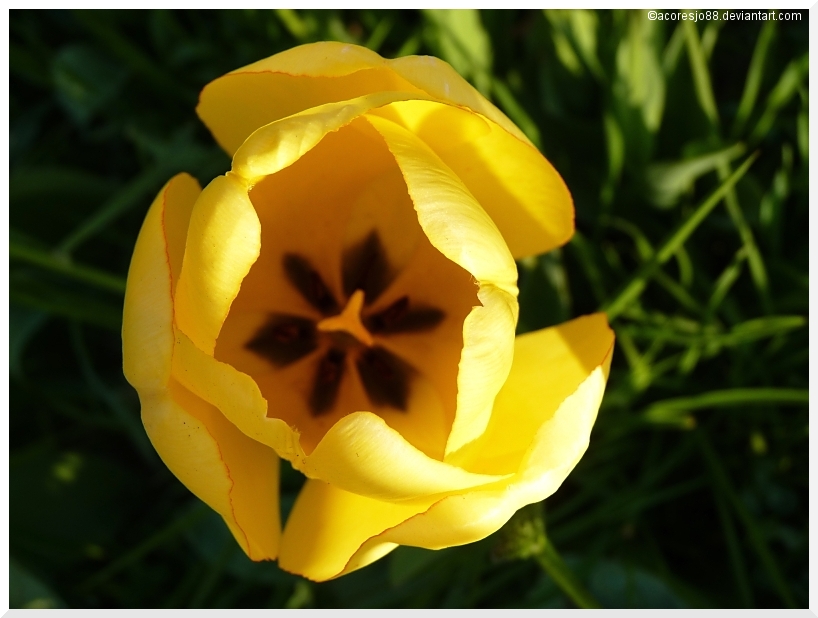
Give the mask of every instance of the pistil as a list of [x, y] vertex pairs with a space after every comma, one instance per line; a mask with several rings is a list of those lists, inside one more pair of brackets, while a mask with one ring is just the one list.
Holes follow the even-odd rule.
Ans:
[[358, 288], [351, 296], [345, 308], [337, 315], [325, 318], [318, 322], [317, 329], [323, 332], [333, 332], [342, 331], [352, 335], [355, 339], [368, 347], [372, 347], [374, 343], [371, 335], [362, 322], [361, 317], [361, 311], [364, 305], [365, 295], [363, 291]]

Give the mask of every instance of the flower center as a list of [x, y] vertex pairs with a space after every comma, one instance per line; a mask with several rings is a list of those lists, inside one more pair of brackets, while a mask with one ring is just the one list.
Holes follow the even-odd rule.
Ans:
[[343, 379], [348, 375], [348, 359], [354, 367], [367, 396], [373, 405], [384, 406], [403, 412], [407, 409], [411, 380], [416, 371], [411, 365], [380, 344], [378, 339], [392, 335], [428, 331], [434, 328], [444, 320], [446, 314], [438, 308], [413, 305], [407, 295], [402, 296], [380, 311], [372, 311], [370, 307], [389, 286], [394, 277], [378, 235], [373, 231], [362, 241], [345, 252], [342, 263], [343, 288], [348, 300], [343, 309], [318, 272], [306, 258], [294, 253], [283, 254], [282, 263], [285, 278], [323, 318], [317, 321], [296, 315], [272, 314], [267, 321], [244, 346], [280, 369], [317, 352], [317, 361], [306, 400], [313, 417], [333, 412]]
[[319, 331], [326, 332], [345, 332], [352, 336], [358, 341], [370, 347], [374, 344], [372, 337], [363, 324], [361, 320], [361, 311], [364, 303], [365, 293], [359, 289], [353, 293], [346, 306], [340, 314], [331, 317], [325, 318], [318, 323], [317, 327]]

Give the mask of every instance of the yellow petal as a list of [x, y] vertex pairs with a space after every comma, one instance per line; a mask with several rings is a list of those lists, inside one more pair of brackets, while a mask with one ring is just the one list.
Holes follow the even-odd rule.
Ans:
[[128, 381], [139, 391], [163, 390], [169, 381], [173, 343], [173, 288], [178, 275], [189, 213], [200, 190], [197, 182], [187, 174], [179, 174], [170, 180], [157, 195], [146, 216], [136, 243], [129, 270], [123, 313], [123, 370]]
[[548, 251], [567, 242], [574, 231], [574, 209], [570, 194], [561, 177], [536, 148], [509, 132], [508, 128], [466, 109], [429, 101], [415, 100], [395, 102], [375, 112], [396, 121], [423, 140], [462, 181], [496, 224], [515, 259]]
[[171, 378], [171, 362], [174, 346], [173, 315], [173, 287], [180, 274], [189, 218], [200, 189], [197, 181], [185, 173], [172, 179], [160, 192], [149, 211], [139, 236], [130, 268], [123, 319], [123, 363], [125, 374], [140, 396], [143, 423], [150, 440], [169, 469], [196, 495], [221, 515], [246, 553], [254, 560], [275, 558], [280, 534], [278, 502], [278, 459], [272, 450], [245, 437], [214, 408], [192, 394]]
[[267, 403], [252, 378], [225, 363], [220, 362], [200, 349], [181, 330], [177, 329], [172, 362], [174, 378], [194, 394], [215, 407], [234, 425], [247, 436], [272, 448], [281, 456], [295, 463], [303, 459], [303, 452], [298, 444], [297, 435], [281, 419], [267, 418]]
[[173, 360], [173, 375], [185, 387], [220, 410], [228, 420], [246, 435], [272, 448], [309, 477], [326, 480], [343, 489], [369, 496], [392, 500], [409, 500], [422, 496], [458, 490], [499, 481], [503, 476], [473, 474], [433, 459], [409, 444], [404, 437], [385, 423], [383, 419], [369, 412], [358, 412], [345, 416], [330, 429], [310, 455], [306, 455], [298, 442], [298, 436], [281, 419], [266, 417], [267, 405], [256, 384], [250, 377], [202, 352], [182, 332], [178, 331]]
[[308, 477], [320, 479], [346, 491], [382, 500], [409, 500], [430, 495], [461, 490], [502, 480], [502, 476], [471, 474], [457, 467], [432, 459], [408, 443], [402, 435], [388, 426], [384, 420], [369, 412], [355, 412], [342, 418], [330, 429], [312, 453], [306, 458], [303, 471]]
[[182, 173], [173, 178], [168, 185], [165, 195], [164, 224], [164, 232], [167, 248], [167, 256], [172, 275], [174, 296], [181, 272], [190, 219], [196, 201], [203, 191], [197, 180], [188, 174]]
[[197, 112], [222, 147], [232, 155], [251, 133], [269, 123], [320, 105], [352, 99], [373, 93], [391, 92], [405, 92], [423, 96], [423, 92], [388, 68], [380, 56], [362, 47], [337, 43], [317, 43], [291, 49], [232, 72], [209, 83], [201, 93]]
[[480, 286], [478, 296], [483, 306], [474, 308], [463, 324], [464, 343], [458, 374], [457, 411], [446, 448], [446, 457], [450, 456], [482, 434], [489, 421], [494, 398], [507, 377], [513, 356], [514, 332], [518, 312], [516, 278], [516, 266], [499, 231], [480, 205], [447, 166], [418, 138], [395, 123], [374, 115], [367, 115], [367, 119], [384, 138], [400, 168], [416, 210], [420, 224], [433, 246], [445, 256], [471, 273]]
[[181, 274], [177, 288], [175, 314], [177, 325], [204, 351], [212, 353], [222, 325], [246, 275], [257, 258], [260, 250], [260, 223], [248, 195], [246, 186], [233, 174], [214, 179], [205, 189], [197, 201], [191, 217]]
[[[407, 503], [384, 502], [347, 492], [321, 481], [308, 480], [298, 497], [288, 519], [282, 536], [279, 560], [279, 565], [282, 569], [320, 582], [342, 574], [349, 559], [369, 539], [427, 509], [429, 502]], [[397, 545], [379, 544], [376, 550], [361, 558], [362, 566], [382, 557]]]
[[271, 122], [255, 131], [236, 151], [233, 160], [233, 172], [245, 178], [249, 184], [254, 184], [263, 177], [273, 174], [289, 166], [315, 147], [326, 135], [347, 125], [368, 111], [396, 101], [406, 100], [411, 95], [399, 92], [378, 92], [369, 95], [311, 108], [288, 117]]
[[584, 453], [605, 386], [605, 371], [601, 366], [596, 368], [577, 390], [564, 401], [557, 411], [539, 430], [518, 474], [503, 483], [503, 487], [462, 493], [448, 496], [438, 501], [425, 510], [367, 540], [350, 558], [345, 569], [336, 576], [364, 566], [369, 556], [376, 556], [398, 545], [405, 545], [436, 549], [476, 542], [501, 528], [515, 512], [524, 506], [547, 498], [558, 488]]
[[607, 378], [614, 338], [604, 313], [580, 317], [557, 326], [516, 337], [513, 364], [507, 380], [497, 397], [489, 425], [481, 437], [462, 451], [453, 463], [474, 471], [489, 474], [509, 473], [518, 469], [533, 435], [559, 408], [562, 403], [598, 367], [603, 367]]
[[408, 56], [387, 61], [390, 68], [417, 88], [439, 101], [467, 108], [491, 120], [517, 139], [529, 145], [529, 140], [522, 131], [497, 108], [464, 79], [446, 62], [431, 56]]
[[236, 70], [209, 83], [201, 93], [197, 112], [222, 147], [232, 155], [253, 131], [271, 122], [323, 104], [347, 100], [373, 93], [394, 91], [434, 98], [444, 102], [469, 108], [490, 119], [521, 141], [529, 143], [524, 134], [501, 112], [478, 92], [444, 61], [432, 57], [414, 56], [388, 60], [363, 47], [335, 42], [320, 42], [294, 48]]
[[278, 459], [272, 450], [244, 436], [215, 409], [172, 380], [166, 393], [141, 397], [143, 422], [151, 442], [166, 465], [188, 489], [221, 515], [245, 552], [252, 560], [273, 559], [277, 555], [280, 532], [280, 518], [278, 504]]

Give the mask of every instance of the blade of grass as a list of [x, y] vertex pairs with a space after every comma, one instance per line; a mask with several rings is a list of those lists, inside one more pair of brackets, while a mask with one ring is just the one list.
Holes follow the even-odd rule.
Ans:
[[609, 320], [613, 320], [623, 312], [629, 305], [639, 297], [656, 270], [670, 258], [709, 214], [727, 193], [747, 171], [758, 155], [756, 153], [747, 158], [744, 163], [705, 200], [695, 210], [664, 243], [649, 262], [644, 265], [625, 285], [612, 301], [607, 302], [602, 308], [608, 315]]
[[[701, 44], [695, 24], [691, 22], [684, 22], [688, 55], [698, 100], [701, 108], [711, 123], [713, 134], [718, 136], [720, 122], [705, 54]], [[732, 188], [726, 193], [725, 204], [729, 214], [747, 251], [751, 273], [766, 313], [772, 312], [766, 268], [750, 228], [744, 216], [735, 192]], [[721, 161], [717, 168], [720, 182], [724, 182], [731, 175], [731, 165], [726, 161]], [[771, 93], [770, 100], [774, 97]]]
[[737, 136], [741, 133], [753, 110], [757, 99], [764, 71], [764, 67], [770, 45], [774, 37], [776, 21], [766, 21], [763, 25], [755, 46], [748, 70], [742, 95], [732, 129], [732, 135]]
[[651, 322], [647, 321], [636, 328], [629, 326], [619, 328], [618, 332], [628, 331], [636, 339], [652, 341], [656, 339], [687, 347], [695, 345], [700, 345], [716, 351], [722, 347], [732, 347], [775, 336], [804, 327], [807, 323], [806, 318], [799, 316], [772, 316], [742, 322], [726, 333], [718, 332], [715, 326], [692, 323], [694, 331], [678, 320], [668, 320]]
[[307, 24], [299, 15], [295, 10], [291, 9], [280, 8], [275, 10], [276, 15], [287, 30], [299, 43], [304, 43], [310, 40], [312, 33], [313, 35], [311, 24]]
[[9, 254], [12, 259], [17, 259], [50, 271], [58, 273], [104, 290], [124, 294], [125, 288], [125, 280], [120, 277], [101, 271], [91, 267], [73, 264], [65, 260], [61, 260], [48, 253], [36, 248], [26, 246], [14, 241], [9, 241]]
[[707, 305], [707, 315], [713, 316], [733, 285], [740, 275], [742, 271], [742, 265], [747, 256], [746, 248], [742, 247], [736, 253], [732, 261], [721, 274], [713, 286], [713, 291]]
[[684, 29], [681, 24], [676, 27], [665, 48], [662, 57], [662, 68], [666, 78], [668, 78], [674, 73], [683, 48], [685, 44], [685, 34]]
[[721, 21], [709, 21], [705, 27], [702, 36], [702, 48], [705, 58], [709, 60], [712, 55], [712, 53], [718, 39], [718, 36], [721, 25]]
[[[746, 250], [749, 267], [756, 288], [759, 293], [762, 305], [766, 313], [771, 313], [773, 310], [769, 294], [769, 286], [767, 273], [765, 265], [751, 229], [744, 216], [736, 195], [735, 190], [730, 190], [725, 197], [725, 205], [734, 224], [737, 228], [744, 247]], [[731, 168], [729, 162], [722, 162], [717, 169], [720, 181], [723, 181], [730, 176]]]
[[606, 296], [605, 287], [603, 282], [603, 278], [594, 256], [595, 247], [581, 232], [577, 230], [568, 245], [577, 259], [591, 288], [591, 290], [597, 302], [603, 302]]
[[152, 167], [140, 173], [123, 187], [119, 192], [101, 206], [99, 210], [67, 236], [60, 244], [57, 250], [60, 254], [68, 255], [84, 242], [106, 227], [111, 222], [131, 208], [143, 203], [148, 195], [157, 190], [161, 183], [167, 180], [168, 171], [162, 167]]
[[684, 29], [688, 55], [690, 62], [695, 91], [701, 108], [713, 127], [718, 127], [719, 123], [718, 109], [714, 98], [706, 56], [698, 36], [695, 23], [688, 21], [683, 21], [681, 25]]
[[373, 30], [366, 42], [365, 46], [373, 51], [377, 52], [383, 44], [391, 30], [394, 24], [394, 20], [391, 16], [387, 16], [379, 21], [377, 25]]
[[691, 411], [716, 408], [743, 407], [762, 405], [796, 405], [807, 404], [809, 399], [808, 390], [798, 389], [770, 388], [747, 388], [743, 389], [729, 389], [709, 392], [694, 396], [669, 399], [656, 402], [650, 405], [642, 414], [643, 419], [650, 423], [673, 423], [688, 416]]
[[798, 93], [804, 78], [808, 75], [809, 67], [809, 61], [808, 54], [804, 54], [799, 58], [791, 61], [768, 97], [765, 110], [752, 132], [749, 138], [751, 142], [759, 142], [764, 138], [772, 127], [778, 112]]
[[794, 600], [780, 568], [768, 546], [762, 532], [754, 518], [738, 497], [724, 469], [708, 439], [703, 431], [696, 432], [701, 451], [710, 473], [714, 490], [720, 492], [734, 509], [735, 513], [744, 526], [751, 544], [758, 555], [775, 589], [788, 608], [796, 608]]

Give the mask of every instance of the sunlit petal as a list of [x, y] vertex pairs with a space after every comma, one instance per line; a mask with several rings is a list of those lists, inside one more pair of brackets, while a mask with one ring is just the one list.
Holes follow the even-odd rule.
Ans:
[[258, 257], [260, 249], [260, 223], [248, 196], [247, 187], [234, 176], [229, 174], [215, 179], [206, 187], [197, 201], [191, 217], [183, 264], [176, 295], [176, 323], [202, 350], [212, 353], [222, 325], [248, 271]]
[[516, 266], [499, 231], [480, 205], [452, 172], [423, 142], [403, 128], [378, 116], [367, 116], [368, 120], [384, 138], [402, 171], [421, 226], [432, 244], [445, 256], [473, 275], [480, 287], [478, 296], [483, 306], [474, 308], [465, 321], [463, 329], [464, 341], [458, 376], [457, 411], [446, 448], [447, 457], [480, 436], [488, 423], [495, 396], [505, 380], [511, 365], [518, 308], [516, 297]]
[[173, 342], [173, 292], [181, 265], [181, 253], [184, 249], [184, 238], [192, 205], [200, 190], [197, 182], [187, 174], [179, 174], [169, 181], [158, 194], [148, 212], [137, 240], [130, 266], [123, 310], [123, 370], [128, 381], [141, 392], [165, 389], [169, 380]]
[[[347, 492], [322, 481], [308, 480], [298, 497], [288, 520], [282, 537], [279, 564], [283, 569], [317, 581], [327, 580], [342, 573], [348, 561], [367, 540], [427, 509], [431, 501], [395, 503], [380, 501]], [[365, 556], [359, 558], [360, 566], [364, 566], [391, 551], [397, 545], [381, 543]]]
[[515, 259], [544, 252], [563, 245], [574, 232], [574, 211], [572, 199], [563, 180], [550, 163], [531, 144], [516, 137], [506, 127], [464, 108], [428, 101], [397, 101], [373, 112], [400, 123], [427, 144], [460, 179], [496, 224]]

